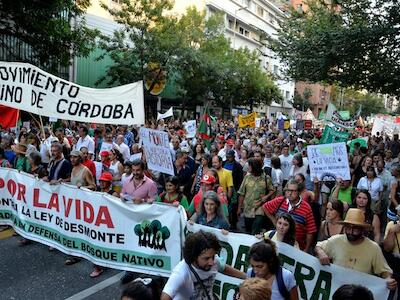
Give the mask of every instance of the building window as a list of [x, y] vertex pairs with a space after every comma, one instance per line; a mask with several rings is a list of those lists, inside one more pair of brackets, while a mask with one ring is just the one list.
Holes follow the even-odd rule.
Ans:
[[247, 37], [251, 36], [250, 35], [249, 31], [245, 30], [244, 31], [244, 35]]
[[243, 35], [244, 33], [244, 28], [243, 27], [239, 27], [239, 33]]
[[290, 100], [290, 92], [288, 91], [286, 91], [285, 99], [288, 100]]
[[249, 10], [251, 7], [251, 0], [242, 0], [242, 5], [248, 8]]
[[270, 69], [269, 61], [265, 61], [265, 69], [268, 70]]
[[261, 6], [257, 5], [256, 12], [256, 13], [259, 17], [263, 17], [264, 15], [264, 10]]
[[279, 66], [275, 65], [273, 67], [273, 73], [274, 75], [278, 75], [278, 67]]
[[234, 30], [234, 21], [232, 19], [228, 19], [228, 27], [233, 30]]

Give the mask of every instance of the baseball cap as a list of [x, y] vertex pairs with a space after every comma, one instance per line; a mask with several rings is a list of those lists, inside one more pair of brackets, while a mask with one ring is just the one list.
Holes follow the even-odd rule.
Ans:
[[236, 143], [231, 139], [229, 139], [229, 141], [228, 139], [226, 143], [231, 146], [232, 146]]
[[206, 174], [202, 177], [201, 182], [201, 183], [210, 184], [212, 184], [216, 182], [216, 180], [214, 176], [212, 175], [208, 175]]
[[112, 174], [108, 172], [103, 172], [100, 177], [99, 180], [100, 181], [107, 181], [112, 182], [113, 178]]
[[100, 154], [100, 156], [109, 156], [110, 152], [109, 154], [109, 151], [101, 151]]

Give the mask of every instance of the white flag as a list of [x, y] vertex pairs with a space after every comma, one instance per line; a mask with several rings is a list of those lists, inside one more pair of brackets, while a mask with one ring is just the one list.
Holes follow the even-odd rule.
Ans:
[[161, 119], [165, 119], [165, 118], [173, 116], [173, 108], [172, 106], [169, 110], [162, 114], [158, 113], [157, 114], [157, 121]]

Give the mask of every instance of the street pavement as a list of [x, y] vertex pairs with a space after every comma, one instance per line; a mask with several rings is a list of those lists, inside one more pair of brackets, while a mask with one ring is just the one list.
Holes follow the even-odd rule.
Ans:
[[13, 231], [10, 229], [0, 233], [0, 299], [38, 299], [42, 300], [49, 299], [66, 299], [70, 300], [83, 299], [120, 299], [120, 295], [123, 288], [119, 279], [123, 276], [124, 272], [120, 270], [108, 269], [100, 276], [94, 279], [89, 277], [93, 265], [88, 261], [84, 260], [72, 266], [65, 266], [66, 255], [56, 250], [50, 252], [48, 246], [37, 243], [32, 243], [22, 247], [18, 245], [19, 237], [12, 236]]

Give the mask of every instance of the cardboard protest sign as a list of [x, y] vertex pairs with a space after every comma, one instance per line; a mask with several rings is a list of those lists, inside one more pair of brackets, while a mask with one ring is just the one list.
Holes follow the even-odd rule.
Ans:
[[118, 124], [123, 125], [144, 124], [145, 119], [144, 110], [143, 81], [141, 81], [117, 87], [102, 89], [95, 89], [81, 86], [50, 74], [30, 64], [25, 63], [5, 62], [0, 62], [0, 104], [40, 115], [61, 119], [72, 120], [82, 122], [93, 122], [94, 119], [97, 123], [108, 124]]
[[247, 126], [250, 127], [255, 128], [255, 118], [257, 117], [257, 113], [255, 112], [252, 113], [244, 116], [239, 114], [238, 119], [239, 126], [240, 128], [247, 127]]
[[149, 129], [142, 127], [140, 130], [140, 135], [141, 141], [143, 145], [146, 158], [149, 169], [171, 175], [174, 175], [174, 170], [172, 158], [169, 143], [168, 133], [162, 131]]
[[307, 146], [307, 154], [310, 170], [310, 174], [311, 178], [318, 177], [319, 180], [329, 180], [333, 181], [339, 177], [344, 180], [351, 180], [346, 144], [343, 142], [340, 143], [336, 143], [317, 145], [311, 145]]
[[[351, 283], [366, 286], [371, 290], [374, 295], [375, 299], [387, 299], [389, 291], [386, 287], [386, 281], [378, 277], [341, 267], [333, 264], [326, 266], [321, 265], [318, 259], [285, 243], [277, 242], [277, 248], [282, 266], [290, 271], [294, 274], [298, 288], [299, 295], [299, 299], [315, 299], [330, 300], [333, 294], [341, 285]], [[228, 235], [223, 235], [220, 230], [210, 227], [196, 224], [192, 225], [188, 224], [187, 228], [189, 232], [195, 232], [199, 230], [208, 231], [214, 233], [218, 238], [222, 248], [219, 256], [228, 264], [242, 271], [246, 272], [249, 266], [248, 259], [249, 250], [252, 244], [261, 241], [250, 235], [230, 232]], [[214, 290], [220, 297], [220, 299], [233, 299], [233, 295], [235, 290], [242, 280], [217, 273]]]
[[180, 220], [181, 208], [157, 204], [129, 205], [106, 193], [101, 193], [63, 184], [51, 185], [35, 178], [31, 175], [8, 169], [0, 168], [0, 224], [11, 225], [17, 233], [27, 238], [53, 247], [67, 254], [82, 257], [102, 266], [138, 272], [158, 274], [168, 277], [174, 266], [180, 261], [181, 236], [180, 231]]
[[187, 133], [186, 136], [187, 138], [191, 138], [195, 137], [196, 133], [196, 120], [189, 120], [186, 122], [185, 129]]

